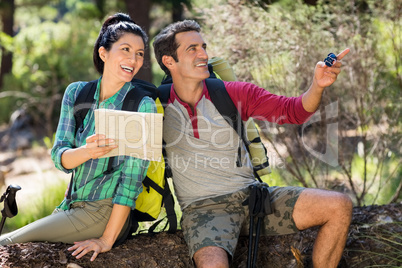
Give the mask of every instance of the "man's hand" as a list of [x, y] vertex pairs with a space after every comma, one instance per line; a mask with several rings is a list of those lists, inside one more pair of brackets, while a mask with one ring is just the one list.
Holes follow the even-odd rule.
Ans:
[[318, 88], [324, 89], [324, 88], [329, 86], [331, 85], [336, 81], [337, 77], [341, 71], [341, 67], [342, 65], [341, 60], [344, 56], [348, 54], [350, 50], [349, 48], [348, 48], [343, 51], [337, 55], [337, 59], [335, 63], [334, 63], [332, 67], [328, 67], [323, 61], [318, 62], [315, 69], [314, 76], [314, 82]]
[[321, 101], [323, 90], [327, 87], [331, 85], [336, 81], [337, 77], [341, 71], [342, 64], [340, 60], [347, 54], [349, 53], [350, 49], [348, 48], [343, 51], [337, 56], [337, 60], [330, 68], [322, 61], [318, 62], [315, 69], [314, 74], [313, 82], [310, 87], [304, 95], [303, 93], [302, 102], [303, 108], [308, 112], [315, 112], [317, 109]]
[[83, 241], [75, 242], [74, 241], [74, 245], [69, 248], [68, 247], [68, 251], [74, 251], [71, 256], [76, 256], [77, 259], [79, 259], [85, 255], [89, 252], [94, 251], [94, 252], [90, 260], [90, 261], [94, 261], [100, 252], [101, 253], [106, 252], [110, 250], [112, 248], [113, 244], [108, 243], [106, 240], [101, 237], [102, 238], [96, 239], [91, 239]]
[[95, 134], [86, 138], [86, 145], [84, 146], [88, 155], [90, 159], [96, 159], [104, 155], [117, 147], [112, 139], [108, 139], [103, 135]]

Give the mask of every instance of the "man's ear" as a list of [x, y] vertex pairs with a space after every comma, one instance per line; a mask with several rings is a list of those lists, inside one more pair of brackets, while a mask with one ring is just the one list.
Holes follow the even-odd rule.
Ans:
[[175, 62], [175, 61], [172, 56], [169, 56], [165, 55], [163, 56], [162, 57], [162, 62], [166, 67], [166, 69], [167, 67], [170, 71], [173, 66]]

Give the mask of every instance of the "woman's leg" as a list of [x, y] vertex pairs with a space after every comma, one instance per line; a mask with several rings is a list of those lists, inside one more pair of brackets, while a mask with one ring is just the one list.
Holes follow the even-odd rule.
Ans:
[[70, 210], [57, 212], [10, 233], [4, 235], [0, 237], [0, 245], [5, 245], [15, 243], [19, 243], [39, 241], [60, 242], [71, 243], [92, 238], [97, 238], [101, 236], [109, 219], [112, 209], [111, 199], [102, 200], [93, 202], [78, 202], [73, 204]]

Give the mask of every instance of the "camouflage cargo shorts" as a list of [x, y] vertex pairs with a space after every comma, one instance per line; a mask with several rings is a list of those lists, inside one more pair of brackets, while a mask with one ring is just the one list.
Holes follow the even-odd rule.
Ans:
[[[184, 236], [190, 252], [191, 258], [197, 250], [207, 246], [217, 246], [223, 248], [231, 257], [233, 255], [240, 235], [248, 235], [250, 218], [249, 220], [248, 206], [243, 206], [242, 203], [248, 196], [250, 190], [247, 188], [240, 191], [226, 195], [203, 200], [195, 202], [183, 210], [182, 220], [181, 224]], [[293, 209], [297, 199], [301, 192], [306, 188], [298, 187], [269, 187], [272, 205], [274, 209], [274, 213], [265, 217], [261, 231], [261, 235], [281, 235], [294, 233], [298, 231], [292, 217]]]

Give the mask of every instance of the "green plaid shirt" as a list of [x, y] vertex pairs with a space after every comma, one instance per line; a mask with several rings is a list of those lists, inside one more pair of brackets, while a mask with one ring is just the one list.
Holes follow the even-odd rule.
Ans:
[[[110, 174], [104, 174], [107, 168], [109, 158], [91, 159], [84, 163], [74, 169], [75, 173], [71, 195], [71, 201], [65, 198], [58, 208], [65, 210], [69, 209], [69, 204], [80, 201], [94, 201], [109, 198], [113, 198], [113, 203], [128, 206], [135, 209], [135, 200], [142, 190], [142, 181], [146, 174], [149, 165], [149, 161], [127, 156], [116, 156], [113, 163], [113, 172]], [[129, 90], [135, 90], [134, 86], [129, 82], [124, 85], [115, 95], [99, 103], [100, 77], [94, 97], [94, 101], [85, 118], [83, 123], [76, 136], [74, 135], [75, 125], [75, 121], [73, 111], [75, 101], [79, 93], [87, 82], [76, 82], [69, 85], [64, 94], [59, 122], [55, 138], [55, 142], [51, 152], [51, 156], [54, 163], [57, 168], [67, 173], [71, 173], [74, 170], [68, 170], [63, 167], [61, 163], [61, 156], [64, 151], [84, 145], [87, 137], [94, 134], [95, 130], [94, 109], [112, 109], [121, 110], [125, 96]], [[154, 100], [149, 97], [144, 97], [140, 103], [138, 112], [156, 113], [156, 106]]]

